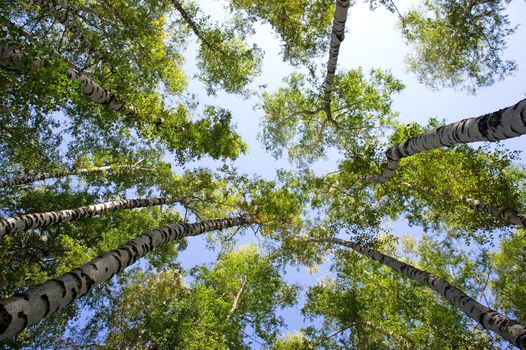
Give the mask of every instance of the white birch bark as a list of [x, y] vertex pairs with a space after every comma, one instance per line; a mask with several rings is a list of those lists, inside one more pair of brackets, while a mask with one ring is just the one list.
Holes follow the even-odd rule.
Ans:
[[493, 142], [519, 136], [526, 133], [526, 98], [513, 105], [491, 113], [477, 117], [464, 119], [458, 122], [441, 127], [434, 131], [425, 133], [419, 136], [406, 141], [388, 149], [386, 153], [387, 163], [380, 175], [370, 176], [365, 178], [365, 183], [384, 183], [390, 179], [394, 174], [399, 163], [400, 159], [425, 151], [438, 148], [480, 141], [488, 141]]
[[471, 198], [462, 198], [462, 202], [463, 201], [471, 208], [477, 211], [483, 212], [492, 216], [503, 222], [513, 226], [521, 228], [526, 226], [526, 215], [522, 213], [518, 213], [517, 211], [506, 208], [498, 208]]
[[[510, 209], [501, 207], [497, 207], [468, 197], [461, 196], [459, 200], [450, 196], [446, 196], [445, 194], [438, 195], [443, 199], [450, 202], [457, 202], [466, 205], [472, 209], [477, 211], [482, 212], [494, 217], [502, 222], [511, 226], [520, 227], [526, 227], [526, 214], [517, 212], [517, 211]], [[413, 185], [407, 182], [403, 182], [402, 184], [412, 191], [416, 191]], [[428, 192], [432, 192], [432, 188], [425, 187], [421, 190]]]
[[32, 288], [21, 294], [15, 295], [8, 299], [0, 301], [0, 340], [13, 336], [25, 328], [38, 322], [50, 314], [55, 312], [87, 293], [94, 287], [108, 280], [156, 248], [171, 241], [197, 235], [214, 230], [220, 230], [231, 227], [252, 224], [254, 220], [247, 217], [239, 217], [216, 220], [210, 220], [191, 224], [185, 223], [179, 223], [148, 231], [114, 250], [94, 259], [80, 267]]
[[79, 42], [80, 46], [87, 47], [93, 47], [93, 46], [89, 39], [85, 36], [84, 31], [82, 24], [77, 21], [76, 17], [76, 13], [62, 4], [58, 4], [55, 0], [34, 0], [30, 1], [35, 5], [39, 6], [42, 11], [46, 13], [53, 18], [63, 25], [68, 31], [74, 35], [75, 39]]
[[516, 321], [506, 317], [481, 304], [454, 286], [443, 279], [386, 255], [379, 252], [373, 249], [368, 248], [343, 240], [336, 238], [327, 238], [313, 241], [321, 241], [333, 243], [348, 247], [363, 255], [373, 259], [390, 268], [402, 274], [408, 278], [426, 286], [441, 295], [446, 299], [455, 307], [463, 312], [469, 317], [477, 322], [483, 327], [496, 333], [514, 345], [522, 349], [526, 349], [526, 327]]
[[242, 279], [240, 288], [238, 290], [234, 299], [231, 309], [230, 309], [226, 319], [225, 322], [229, 322], [237, 308], [238, 308], [239, 301], [244, 290], [246, 283], [246, 277], [245, 275]]
[[336, 0], [336, 8], [334, 16], [331, 37], [330, 44], [329, 57], [327, 67], [327, 74], [324, 83], [324, 107], [328, 119], [332, 119], [330, 106], [331, 102], [331, 96], [338, 58], [340, 46], [341, 42], [344, 40], [345, 24], [346, 22], [348, 9], [350, 5], [350, 0]]
[[0, 218], [0, 237], [5, 235], [23, 231], [35, 228], [41, 228], [53, 225], [92, 217], [107, 212], [115, 211], [121, 209], [127, 209], [161, 205], [168, 203], [182, 202], [184, 200], [177, 198], [152, 198], [150, 199], [126, 199], [110, 201], [102, 203], [85, 206], [79, 208], [56, 211], [37, 213], [26, 214], [10, 218]]
[[[117, 98], [112, 93], [105, 89], [80, 71], [73, 67], [69, 67], [67, 75], [68, 79], [75, 81], [75, 80], [79, 80], [79, 88], [81, 92], [87, 95], [93, 102], [107, 106], [111, 110], [117, 112], [121, 112], [127, 115], [131, 115], [135, 112], [133, 108], [125, 109], [123, 103], [119, 102]], [[27, 62], [30, 61], [25, 53], [19, 50], [17, 50], [0, 43], [0, 67], [10, 70], [19, 71], [23, 70]]]
[[[98, 167], [90, 168], [84, 168], [67, 170], [51, 172], [45, 172], [39, 173], [32, 175], [22, 176], [14, 178], [0, 180], [0, 188], [9, 187], [18, 185], [25, 184], [48, 179], [62, 177], [72, 175], [77, 175], [94, 172], [102, 172], [118, 168], [127, 168], [129, 166], [120, 166], [111, 165], [107, 166]], [[128, 168], [130, 168], [133, 169], [134, 166]]]
[[76, 69], [72, 68], [68, 68], [68, 78], [73, 81], [78, 80], [79, 82], [79, 88], [81, 92], [87, 95], [94, 102], [105, 105], [111, 110], [117, 112], [121, 112], [127, 115], [131, 115], [135, 113], [135, 109], [131, 108], [125, 109], [125, 105], [116, 98], [112, 93], [105, 89], [87, 76]]

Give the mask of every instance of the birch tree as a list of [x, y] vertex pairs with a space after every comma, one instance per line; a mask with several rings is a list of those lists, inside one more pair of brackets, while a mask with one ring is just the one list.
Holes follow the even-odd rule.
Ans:
[[0, 339], [13, 336], [26, 327], [38, 322], [49, 314], [67, 305], [87, 293], [94, 287], [108, 280], [145, 255], [159, 246], [174, 240], [197, 235], [214, 230], [218, 230], [239, 225], [245, 225], [253, 223], [253, 219], [245, 217], [237, 217], [199, 222], [194, 224], [180, 223], [148, 231], [116, 249], [107, 253], [68, 273], [26, 291], [23, 296], [14, 296], [1, 302], [1, 314]]
[[[134, 114], [135, 108], [131, 107], [126, 109], [123, 103], [119, 102], [115, 95], [108, 91], [84, 74], [80, 72], [77, 68], [72, 67], [67, 70], [67, 75], [68, 79], [79, 82], [79, 88], [81, 92], [85, 94], [94, 102], [106, 106], [111, 110], [117, 112], [122, 112], [126, 115], [137, 118]], [[0, 53], [2, 56], [0, 59], [0, 66], [7, 69], [15, 71], [20, 71], [26, 67], [30, 61], [26, 53], [4, 45], [0, 43]], [[35, 64], [39, 65], [44, 64], [43, 62], [36, 62]]]
[[243, 24], [235, 23], [224, 23], [220, 26], [213, 26], [204, 19], [199, 18], [199, 9], [190, 7], [179, 0], [173, 0], [172, 2], [182, 21], [197, 37], [200, 44], [197, 58], [198, 78], [205, 83], [208, 94], [216, 95], [218, 88], [230, 93], [235, 93], [247, 97], [249, 92], [247, 86], [255, 77], [261, 73], [261, 68], [263, 53], [255, 44], [250, 47], [246, 41], [246, 35]]
[[[264, 256], [252, 245], [246, 245], [221, 255], [214, 264], [196, 266], [189, 274], [195, 278], [195, 282], [187, 283], [183, 279], [187, 271], [168, 269], [157, 273], [137, 271], [131, 271], [123, 283], [122, 291], [110, 298], [111, 305], [103, 310], [98, 317], [103, 318], [109, 326], [107, 335], [100, 345], [105, 348], [127, 345], [131, 347], [164, 346], [188, 348], [211, 347], [230, 347], [241, 348], [262, 343], [272, 343], [277, 331], [283, 327], [282, 320], [273, 311], [291, 304], [295, 296], [295, 288], [285, 282], [277, 269], [268, 257]], [[101, 323], [93, 318], [81, 334], [100, 332]], [[69, 339], [76, 344], [83, 345], [91, 341], [80, 335]], [[134, 297], [139, 294], [144, 296], [141, 301]], [[238, 300], [235, 310], [231, 313], [235, 300]], [[144, 331], [148, 332], [148, 337], [143, 336]], [[224, 320], [231, 315], [228, 321]]]
[[[169, 35], [179, 38], [180, 32], [166, 30], [164, 14], [169, 7], [163, 6], [147, 9], [151, 28], [138, 23], [135, 17], [142, 9], [128, 8], [123, 13], [130, 18], [115, 18], [114, 13], [103, 21], [108, 30], [118, 33], [112, 40], [120, 37], [122, 41], [111, 48], [111, 55], [104, 46], [99, 51], [106, 52], [109, 59], [104, 62], [96, 61], [85, 70], [86, 63], [84, 58], [90, 56], [90, 52], [66, 51], [62, 45], [65, 29], [57, 32], [53, 22], [36, 25], [35, 33], [30, 33], [22, 40], [17, 38], [20, 34], [20, 30], [14, 30], [9, 35], [21, 42], [30, 37], [32, 45], [42, 52], [51, 53], [54, 60], [64, 60], [71, 65], [66, 71], [66, 77], [80, 82], [80, 90], [88, 94], [92, 100], [109, 108], [108, 111], [124, 111], [123, 115], [119, 121], [126, 127], [138, 130], [141, 137], [147, 140], [158, 139], [172, 151], [177, 153], [180, 160], [200, 156], [205, 148], [215, 157], [218, 152], [243, 152], [244, 146], [238, 136], [223, 129], [230, 120], [228, 114], [212, 108], [205, 109], [200, 119], [190, 118], [186, 99], [174, 108], [165, 108], [165, 95], [155, 92], [161, 83], [169, 94], [182, 94], [185, 84], [185, 79], [180, 66], [181, 59], [176, 50], [171, 46], [166, 45], [163, 38]], [[104, 110], [98, 110], [75, 96], [68, 96], [77, 106], [76, 110], [68, 110], [73, 117], [82, 112], [89, 114], [104, 115], [99, 121], [105, 120], [108, 124], [114, 124], [116, 120]], [[102, 21], [99, 11], [107, 15], [108, 8], [99, 9], [95, 12], [84, 7], [70, 12], [78, 14], [78, 20], [85, 21], [89, 17], [96, 17], [98, 21]], [[108, 39], [106, 30], [91, 23], [85, 26], [99, 39], [91, 41], [98, 43]], [[125, 46], [121, 45], [133, 34], [135, 41], [139, 40], [136, 46]], [[22, 21], [13, 7], [11, 22]], [[103, 6], [109, 8], [115, 10], [109, 2]], [[117, 70], [113, 67], [123, 64], [122, 70]], [[42, 37], [41, 33], [55, 33]], [[219, 157], [231, 157], [223, 153]], [[98, 38], [102, 34], [106, 35], [104, 39]], [[203, 142], [206, 137], [215, 136]], [[145, 19], [146, 12], [140, 15]], [[95, 81], [104, 81], [103, 85]], [[89, 78], [85, 71], [90, 71]], [[29, 23], [32, 17], [29, 13]], [[9, 50], [3, 50], [7, 55]]]
[[73, 175], [80, 175], [93, 172], [104, 172], [109, 171], [123, 166], [113, 166], [110, 165], [98, 167], [73, 169], [50, 172], [44, 172], [35, 174], [0, 180], [0, 188], [7, 187], [16, 186], [54, 178], [56, 178]]
[[230, 5], [231, 11], [245, 17], [250, 22], [260, 21], [271, 25], [277, 35], [281, 39], [283, 59], [295, 65], [307, 63], [311, 59], [327, 51], [330, 34], [330, 27], [334, 12], [334, 0], [300, 1], [280, 1], [274, 0], [270, 1], [254, 0], [231, 0]]
[[441, 295], [457, 308], [462, 311], [469, 317], [476, 321], [483, 327], [492, 331], [501, 336], [512, 344], [520, 348], [526, 348], [526, 327], [519, 323], [506, 317], [481, 304], [457, 288], [441, 278], [416, 268], [377, 251], [373, 249], [358, 245], [354, 243], [335, 238], [329, 238], [327, 242], [338, 244], [352, 249], [359, 253], [377, 261], [402, 274], [408, 278], [412, 279], [430, 288]]
[[447, 147], [459, 144], [481, 141], [488, 141], [492, 142], [520, 136], [526, 132], [522, 116], [526, 113], [526, 100], [522, 100], [513, 105], [494, 112], [477, 117], [464, 119], [458, 122], [443, 126], [434, 131], [425, 133], [390, 148], [386, 152], [387, 162], [380, 175], [366, 177], [365, 183], [384, 183], [390, 179], [394, 174], [399, 163], [402, 158], [411, 156], [418, 153], [441, 147]]
[[327, 74], [323, 85], [324, 87], [324, 109], [328, 119], [332, 119], [331, 112], [331, 96], [338, 59], [339, 51], [341, 42], [344, 40], [345, 30], [345, 24], [346, 22], [348, 9], [351, 5], [350, 1], [343, 0], [345, 1], [336, 1], [336, 8], [334, 16], [330, 42], [329, 57], [327, 65]]
[[[232, 134], [224, 128], [230, 121], [229, 112], [212, 108], [205, 109], [205, 114], [209, 117], [193, 123], [189, 122], [186, 110], [182, 108], [174, 112], [157, 108], [158, 116], [153, 115], [155, 125], [165, 124], [165, 128], [159, 129], [158, 134], [171, 150], [189, 154], [194, 157], [206, 151], [215, 158], [222, 157], [226, 154], [221, 152], [232, 152], [233, 155], [243, 151], [244, 146], [237, 134]], [[146, 132], [145, 128], [151, 120], [146, 119], [146, 124], [143, 123], [144, 117], [137, 114], [136, 108], [132, 106], [126, 109], [124, 104], [114, 97], [114, 95], [74, 68], [68, 68], [67, 73], [68, 79], [75, 81], [80, 80], [80, 90], [89, 96], [92, 101], [105, 106], [111, 111], [122, 112], [126, 118], [131, 118], [128, 122], [134, 124], [139, 124], [139, 130]], [[6, 63], [5, 67], [16, 71], [27, 64], [22, 63], [28, 60], [26, 55], [8, 47], [0, 48], [1, 52], [11, 57], [6, 56], [1, 60]], [[204, 141], [201, 135], [212, 135], [216, 137], [208, 138]], [[174, 138], [174, 130], [181, 133], [178, 138]], [[211, 147], [209, 140], [215, 140], [216, 144]], [[230, 143], [225, 148], [224, 143]], [[146, 118], [152, 119], [151, 115]]]
[[[489, 349], [498, 346], [492, 335], [475, 327], [473, 323], [444, 299], [438, 298], [435, 292], [427, 288], [422, 288], [415, 282], [377, 262], [352, 250], [343, 248], [335, 250], [331, 265], [336, 276], [326, 277], [310, 288], [307, 293], [307, 301], [302, 310], [303, 315], [310, 319], [322, 319], [322, 325], [304, 328], [300, 331], [310, 344], [330, 348], [347, 348], [351, 347], [372, 348], [422, 349], [437, 348]], [[424, 249], [413, 247], [408, 243], [398, 245], [385, 237], [375, 243], [376, 249], [386, 249], [394, 254], [395, 246], [400, 247], [396, 251], [404, 255], [417, 254], [420, 266], [432, 266], [437, 274], [454, 280], [455, 284], [474, 293], [478, 287], [471, 282], [473, 278], [485, 277], [478, 267], [477, 262], [464, 260], [463, 253], [446, 243], [436, 242]], [[419, 245], [428, 245], [419, 241]]]
[[262, 107], [265, 112], [263, 142], [268, 151], [272, 152], [275, 157], [279, 157], [286, 151], [289, 158], [296, 162], [307, 164], [322, 157], [330, 149], [336, 149], [349, 157], [365, 152], [372, 147], [371, 141], [377, 142], [377, 136], [386, 131], [396, 114], [391, 110], [392, 96], [403, 89], [403, 84], [390, 74], [379, 70], [372, 70], [368, 78], [359, 68], [336, 75], [330, 116], [325, 113], [324, 101], [320, 96], [321, 86], [319, 89], [312, 80], [301, 74], [292, 74], [284, 80], [286, 86], [273, 93], [264, 93]]
[[[521, 225], [521, 213], [524, 212], [522, 183], [524, 182], [524, 171], [518, 164], [518, 152], [512, 152], [501, 146], [492, 149], [487, 145], [475, 148], [465, 145], [459, 145], [451, 147], [435, 149], [402, 159], [394, 180], [374, 188], [375, 199], [391, 203], [391, 212], [406, 218], [411, 225], [418, 225], [426, 230], [445, 231], [452, 235], [465, 238], [467, 243], [474, 241], [481, 243], [492, 241], [499, 231], [508, 232]], [[415, 124], [399, 127], [391, 139], [394, 144], [426, 131]], [[349, 176], [342, 174], [329, 181], [332, 183], [338, 181], [340, 187]], [[365, 170], [362, 174], [375, 172], [374, 166]], [[360, 182], [360, 175], [356, 175], [356, 183]], [[351, 170], [343, 167], [342, 172]], [[435, 128], [433, 123], [427, 128]], [[488, 186], [480, 186], [483, 182]]]
[[43, 228], [48, 226], [96, 216], [102, 213], [111, 211], [161, 205], [163, 204], [184, 203], [185, 199], [175, 198], [151, 198], [149, 199], [123, 199], [85, 206], [73, 209], [69, 209], [51, 212], [35, 213], [26, 214], [10, 218], [0, 219], [0, 237], [10, 234], [36, 228]]
[[418, 79], [423, 83], [434, 88], [445, 86], [459, 87], [474, 92], [477, 88], [491, 85], [513, 73], [517, 67], [515, 62], [504, 58], [503, 53], [507, 46], [506, 38], [515, 32], [516, 27], [510, 23], [508, 16], [505, 12], [509, 1], [473, 1], [441, 0], [439, 1], [425, 1], [419, 6], [402, 15], [400, 23], [404, 37], [414, 50], [409, 54], [408, 61], [409, 69], [416, 74]]

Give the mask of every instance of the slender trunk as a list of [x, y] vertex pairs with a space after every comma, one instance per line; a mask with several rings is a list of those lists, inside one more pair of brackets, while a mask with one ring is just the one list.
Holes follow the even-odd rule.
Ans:
[[[137, 117], [134, 106], [126, 106], [113, 94], [101, 86], [82, 72], [71, 62], [65, 61], [69, 66], [67, 74], [68, 79], [75, 81], [79, 80], [79, 87], [80, 91], [88, 96], [93, 102], [107, 106], [107, 108], [113, 111], [118, 112], [130, 117]], [[24, 69], [31, 60], [26, 53], [8, 46], [4, 44], [0, 43], [0, 67], [11, 70], [20, 71]], [[40, 45], [37, 39], [15, 24], [3, 19], [2, 24], [18, 32], [24, 37], [36, 46]], [[54, 50], [52, 52], [53, 56], [60, 60], [64, 60], [61, 54]], [[37, 58], [35, 62], [40, 62], [40, 64], [46, 63]]]
[[516, 104], [498, 111], [477, 117], [464, 119], [458, 122], [443, 126], [434, 131], [425, 133], [419, 136], [406, 141], [388, 149], [386, 153], [387, 163], [381, 174], [373, 176], [366, 177], [365, 183], [383, 183], [392, 177], [401, 159], [427, 150], [480, 141], [488, 141], [493, 142], [519, 136], [526, 133], [526, 98]]
[[152, 198], [150, 199], [137, 199], [117, 200], [70, 209], [48, 212], [26, 214], [12, 218], [0, 219], [0, 238], [4, 235], [36, 228], [41, 228], [57, 224], [84, 219], [96, 216], [103, 213], [124, 209], [138, 208], [161, 205], [168, 203], [182, 202], [185, 200], [178, 198]]
[[215, 220], [210, 220], [191, 224], [185, 223], [179, 223], [163, 227], [143, 233], [120, 247], [92, 260], [80, 267], [32, 288], [21, 294], [15, 295], [8, 299], [0, 301], [0, 340], [13, 336], [25, 328], [38, 322], [50, 314], [71, 303], [88, 292], [94, 287], [108, 280], [121, 271], [156, 248], [168, 242], [190, 236], [194, 236], [210, 231], [223, 229], [235, 226], [253, 224], [254, 220], [248, 217], [238, 217]]
[[499, 335], [511, 343], [522, 349], [526, 349], [526, 327], [523, 325], [502, 315], [483, 305], [467, 295], [462, 291], [441, 278], [402, 262], [382, 253], [370, 248], [365, 247], [343, 240], [335, 238], [329, 238], [327, 239], [313, 240], [333, 243], [345, 246], [354, 250], [360, 254], [371, 258], [415, 281], [425, 285], [445, 298], [455, 307], [461, 310], [469, 317], [477, 322], [484, 328], [492, 331]]
[[180, 1], [178, 0], [172, 0], [172, 3], [177, 11], [179, 12], [181, 16], [188, 26], [197, 37], [207, 46], [212, 49], [213, 49], [213, 45], [207, 40], [201, 32], [198, 26], [194, 21], [192, 18], [182, 5]]
[[231, 308], [229, 312], [225, 321], [225, 322], [229, 322], [234, 313], [238, 307], [239, 301], [245, 287], [246, 283], [246, 277], [243, 277], [242, 282], [241, 280], [241, 285], [235, 297]]
[[111, 166], [106, 166], [90, 168], [85, 168], [65, 170], [59, 171], [38, 173], [33, 175], [22, 176], [8, 179], [0, 180], [0, 188], [2, 188], [25, 184], [47, 179], [56, 178], [72, 175], [77, 175], [94, 172], [102, 172], [118, 168], [125, 168], [128, 166], [121, 166], [109, 165]]
[[[79, 90], [88, 96], [92, 101], [106, 106], [111, 110], [117, 112], [122, 112], [126, 115], [130, 115], [134, 113], [134, 109], [125, 110], [123, 103], [118, 101], [114, 95], [74, 67], [69, 67], [67, 73], [67, 78], [74, 81], [79, 80]], [[26, 53], [12, 48], [0, 43], [0, 67], [14, 71], [22, 71], [30, 60]]]
[[471, 198], [462, 198], [462, 201], [466, 203], [469, 207], [473, 209], [490, 215], [507, 224], [517, 227], [526, 227], [526, 214], [520, 213], [514, 210], [506, 208], [498, 208]]
[[216, 45], [212, 44], [203, 34], [196, 23], [192, 18], [192, 17], [186, 10], [182, 5], [181, 0], [172, 0], [172, 3], [177, 11], [179, 12], [182, 18], [191, 30], [201, 41], [204, 44], [209, 48], [214, 51], [214, 50], [222, 54], [226, 58], [230, 59], [231, 55], [226, 52]]
[[[472, 209], [481, 212], [488, 214], [508, 225], [518, 227], [526, 227], [526, 214], [518, 212], [514, 210], [506, 208], [498, 207], [467, 197], [460, 197], [460, 200], [453, 198], [445, 193], [438, 193], [437, 196], [449, 202], [457, 202], [466, 205]], [[407, 182], [403, 182], [402, 184], [411, 190], [416, 191], [413, 185]], [[428, 193], [432, 194], [432, 189], [425, 187], [422, 189]]]
[[74, 38], [78, 41], [81, 47], [85, 47], [94, 48], [91, 42], [84, 33], [85, 30], [82, 28], [82, 24], [78, 22], [76, 18], [77, 14], [72, 10], [62, 4], [58, 4], [55, 0], [34, 0], [31, 2], [35, 5], [39, 6], [41, 10], [60, 23], [64, 26], [66, 30], [73, 34]]
[[332, 31], [330, 43], [329, 58], [327, 66], [327, 74], [324, 83], [324, 108], [328, 119], [332, 120], [330, 104], [331, 106], [331, 96], [338, 58], [340, 46], [341, 43], [344, 39], [345, 24], [346, 22], [348, 9], [350, 5], [350, 0], [336, 0], [336, 8], [333, 21]]

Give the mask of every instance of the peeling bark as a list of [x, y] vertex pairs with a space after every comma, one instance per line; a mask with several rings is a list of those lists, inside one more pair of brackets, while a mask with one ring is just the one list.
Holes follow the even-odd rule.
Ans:
[[27, 327], [40, 321], [48, 315], [71, 303], [78, 298], [86, 294], [94, 287], [108, 280], [121, 271], [159, 246], [177, 239], [181, 239], [185, 237], [194, 236], [210, 231], [219, 230], [235, 226], [248, 225], [255, 222], [251, 217], [237, 217], [215, 220], [211, 220], [190, 224], [181, 222], [173, 225], [166, 226], [146, 232], [116, 249], [94, 259], [80, 267], [32, 288], [21, 294], [15, 295], [8, 299], [0, 301], [0, 340], [13, 336]]
[[177, 198], [153, 198], [151, 199], [139, 199], [117, 200], [71, 209], [57, 211], [27, 214], [10, 218], [0, 219], [0, 238], [4, 235], [36, 228], [41, 228], [56, 224], [79, 220], [96, 216], [102, 213], [115, 211], [121, 209], [126, 209], [137, 208], [160, 205], [168, 203], [183, 202], [184, 200]]
[[32, 175], [22, 176], [8, 179], [0, 180], [0, 188], [15, 186], [53, 178], [57, 178], [72, 175], [79, 175], [87, 173], [96, 172], [102, 172], [118, 168], [129, 168], [133, 169], [133, 167], [124, 166], [120, 166], [110, 165], [111, 166], [106, 166], [90, 168], [73, 169], [69, 170], [57, 171], [47, 173], [45, 172], [39, 173]]
[[504, 316], [481, 304], [454, 286], [443, 279], [386, 255], [370, 248], [364, 247], [354, 243], [336, 238], [318, 239], [313, 239], [312, 241], [333, 243], [350, 248], [362, 255], [369, 257], [415, 281], [426, 286], [441, 295], [451, 303], [455, 308], [459, 309], [469, 317], [477, 322], [484, 328], [492, 331], [499, 335], [514, 345], [522, 349], [526, 349], [526, 327], [519, 323]]
[[370, 176], [365, 178], [365, 183], [384, 183], [390, 179], [394, 174], [399, 164], [400, 159], [425, 151], [443, 147], [448, 147], [459, 144], [463, 144], [480, 141], [487, 141], [494, 142], [522, 135], [526, 133], [526, 98], [513, 105], [491, 113], [477, 117], [464, 119], [458, 122], [443, 126], [434, 131], [425, 133], [419, 136], [406, 141], [388, 149], [386, 153], [387, 161], [385, 167], [380, 175]]
[[336, 8], [334, 16], [331, 37], [330, 43], [329, 58], [327, 66], [327, 74], [324, 83], [324, 109], [327, 115], [327, 119], [332, 120], [330, 104], [331, 106], [331, 96], [337, 64], [340, 46], [341, 43], [344, 39], [345, 25], [347, 17], [348, 8], [350, 7], [350, 0], [336, 0]]

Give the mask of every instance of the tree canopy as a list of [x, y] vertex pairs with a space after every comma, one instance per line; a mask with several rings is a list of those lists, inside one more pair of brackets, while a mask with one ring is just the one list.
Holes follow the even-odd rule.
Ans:
[[[0, 317], [0, 349], [349, 349], [489, 349], [515, 347], [526, 349], [526, 260], [524, 256], [526, 216], [526, 173], [519, 150], [506, 140], [526, 135], [526, 100], [523, 93], [504, 85], [513, 73], [523, 74], [521, 58], [507, 50], [520, 30], [511, 0], [424, 0], [403, 4], [383, 0], [360, 3], [344, 0], [224, 0], [217, 2], [178, 0], [133, 1], [83, 0], [13, 0], [0, 3]], [[360, 11], [389, 20], [393, 27], [379, 34], [397, 40], [397, 50], [405, 43], [407, 76], [400, 74], [391, 51], [370, 39], [367, 44], [387, 59], [387, 65], [354, 65], [354, 58], [363, 54], [356, 45]], [[451, 98], [447, 119], [426, 96], [440, 100], [438, 89]], [[403, 103], [408, 98], [421, 116], [408, 115]]]

